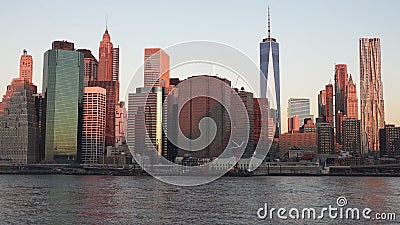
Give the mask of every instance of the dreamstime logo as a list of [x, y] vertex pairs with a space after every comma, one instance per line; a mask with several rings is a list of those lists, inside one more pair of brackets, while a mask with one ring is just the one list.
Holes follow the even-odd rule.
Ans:
[[335, 219], [345, 219], [358, 220], [362, 219], [369, 220], [388, 220], [392, 221], [396, 220], [396, 214], [391, 212], [376, 212], [374, 213], [372, 209], [367, 207], [362, 209], [346, 207], [348, 202], [346, 197], [341, 196], [337, 198], [336, 203], [337, 207], [331, 205], [318, 209], [310, 207], [300, 209], [298, 208], [292, 208], [288, 209], [284, 208], [269, 208], [267, 203], [262, 207], [257, 210], [257, 217], [260, 219], [272, 219], [276, 218], [284, 220], [292, 219], [297, 220], [301, 219], [303, 220], [307, 219], [310, 220]]
[[[268, 129], [268, 123], [269, 109], [276, 106], [275, 94], [267, 85], [267, 80], [260, 73], [259, 67], [248, 57], [236, 49], [224, 44], [206, 41], [192, 41], [171, 46], [161, 51], [154, 48], [151, 55], [146, 55], [144, 63], [133, 76], [125, 99], [128, 104], [128, 128], [126, 136], [128, 145], [133, 157], [146, 172], [160, 180], [171, 184], [183, 186], [193, 186], [208, 183], [222, 176], [238, 163], [244, 153], [250, 158], [249, 171], [256, 169], [261, 163], [267, 154], [272, 143], [268, 136], [268, 132], [274, 132], [275, 127]], [[246, 148], [253, 127], [253, 113], [254, 107], [253, 102], [245, 104], [238, 91], [231, 88], [239, 83], [244, 86], [249, 93], [254, 93], [254, 98], [259, 87], [253, 88], [246, 78], [254, 78], [267, 86], [267, 95], [268, 100], [258, 100], [259, 109], [258, 143], [250, 154]], [[203, 159], [202, 163], [194, 163], [178, 164], [172, 161], [177, 155], [181, 157], [184, 153], [188, 153], [198, 159]], [[170, 74], [184, 76], [184, 80], [171, 84], [169, 78]], [[144, 76], [145, 87], [137, 88], [136, 79]], [[207, 74], [216, 67], [222, 74]], [[170, 55], [171, 63], [169, 68], [169, 59]]]

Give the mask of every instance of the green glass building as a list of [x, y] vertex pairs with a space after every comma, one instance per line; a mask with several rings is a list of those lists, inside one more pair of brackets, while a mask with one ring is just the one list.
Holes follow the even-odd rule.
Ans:
[[44, 53], [43, 82], [43, 88], [42, 92], [46, 99], [46, 123], [45, 146], [45, 162], [70, 163], [77, 161], [81, 144], [82, 128], [81, 129], [82, 120], [84, 77], [84, 57], [83, 53], [74, 50], [73, 43], [62, 41], [53, 42], [53, 48]]

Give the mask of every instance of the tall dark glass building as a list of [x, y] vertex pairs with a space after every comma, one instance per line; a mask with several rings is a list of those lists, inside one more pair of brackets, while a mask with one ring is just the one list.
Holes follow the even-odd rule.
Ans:
[[[280, 92], [280, 81], [279, 58], [279, 44], [275, 38], [270, 38], [270, 18], [269, 7], [268, 10], [268, 37], [263, 39], [263, 40], [260, 44], [260, 98], [269, 98], [271, 105], [271, 111], [270, 115], [274, 120], [276, 127], [275, 136], [279, 136], [281, 132], [281, 115]], [[275, 91], [275, 95], [271, 96], [267, 93], [267, 86], [270, 91]], [[276, 106], [273, 105], [275, 99], [276, 101]]]
[[[78, 152], [80, 148], [82, 116], [84, 71], [84, 54], [74, 50], [73, 43], [62, 41], [54, 41], [53, 48], [45, 52], [44, 56], [43, 77], [43, 88], [42, 92], [46, 99], [46, 123], [45, 146], [45, 160], [48, 162], [71, 163], [77, 160]], [[67, 48], [63, 48], [59, 46], [70, 46]]]

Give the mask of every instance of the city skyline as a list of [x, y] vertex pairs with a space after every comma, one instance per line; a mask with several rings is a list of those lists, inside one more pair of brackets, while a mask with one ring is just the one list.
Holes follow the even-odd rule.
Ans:
[[[93, 5], [94, 16], [87, 21], [93, 26], [85, 26], [85, 32], [79, 32], [78, 19], [74, 18], [70, 21], [55, 16], [53, 21], [47, 21], [40, 15], [32, 19], [35, 26], [25, 24], [23, 20], [16, 20], [4, 25], [3, 29], [10, 35], [4, 38], [3, 47], [6, 57], [2, 57], [3, 65], [0, 69], [2, 74], [0, 92], [4, 95], [6, 86], [13, 78], [18, 76], [18, 60], [23, 49], [27, 49], [29, 54], [33, 56], [34, 65], [33, 82], [40, 90], [42, 85], [41, 80], [43, 68], [43, 53], [49, 49], [49, 43], [55, 40], [66, 39], [75, 43], [80, 47], [92, 50], [94, 55], [98, 57], [98, 44], [104, 31], [106, 14], [108, 16], [108, 25], [114, 41], [121, 46], [121, 56], [120, 80], [122, 85], [128, 83], [136, 68], [140, 66], [143, 60], [143, 47], [164, 47], [184, 41], [204, 39], [222, 42], [241, 50], [248, 55], [258, 64], [258, 44], [266, 35], [267, 13], [267, 4], [271, 5], [273, 36], [278, 38], [281, 46], [280, 52], [281, 82], [281, 110], [287, 108], [286, 101], [291, 97], [304, 97], [311, 98], [311, 114], [317, 115], [317, 101], [315, 93], [334, 76], [333, 64], [346, 63], [357, 87], [358, 97], [359, 91], [358, 39], [364, 37], [380, 37], [382, 42], [382, 79], [384, 83], [385, 114], [386, 123], [400, 124], [400, 119], [396, 115], [396, 98], [390, 94], [396, 91], [396, 83], [400, 82], [396, 75], [395, 56], [399, 48], [396, 44], [396, 31], [390, 28], [397, 25], [400, 21], [392, 18], [396, 7], [392, 7], [396, 2], [382, 4], [378, 9], [370, 4], [359, 10], [356, 3], [349, 3], [346, 8], [339, 9], [351, 12], [339, 18], [333, 16], [336, 9], [342, 4], [332, 3], [325, 4], [314, 1], [300, 3], [278, 2], [258, 2], [251, 5], [240, 2], [227, 4], [223, 1], [213, 4], [213, 9], [204, 6], [208, 4], [180, 4], [181, 8], [195, 5], [205, 10], [207, 8], [210, 18], [195, 18], [196, 12], [190, 11], [191, 15], [187, 21], [180, 21], [182, 26], [164, 26], [170, 23], [177, 23], [178, 16], [167, 17], [160, 25], [154, 23], [159, 17], [145, 20], [164, 34], [162, 39], [154, 38], [155, 31], [146, 29], [140, 18], [144, 14], [137, 9], [148, 7], [147, 3], [122, 3], [117, 6], [97, 6]], [[2, 16], [24, 14], [29, 13], [12, 2]], [[27, 2], [28, 7], [38, 15], [51, 7], [39, 2], [33, 5]], [[21, 31], [32, 33], [32, 39], [28, 40], [9, 38], [21, 36]], [[245, 17], [235, 18], [239, 10], [243, 10], [245, 4], [250, 13]], [[375, 17], [367, 18], [362, 22], [353, 19], [366, 14], [365, 12], [374, 13]], [[331, 38], [335, 27], [343, 30], [341, 38]], [[248, 77], [253, 87], [257, 87], [258, 73]], [[81, 14], [85, 13], [83, 3], [82, 9], [73, 9], [78, 18], [87, 18]], [[311, 78], [315, 84], [310, 88], [303, 88]], [[235, 37], [234, 33], [238, 32], [239, 27], [242, 32], [249, 34]], [[121, 86], [121, 99], [125, 95], [127, 86]], [[305, 48], [297, 43], [311, 43], [311, 47]], [[282, 130], [287, 130], [286, 120], [282, 120]], [[62, 24], [66, 26], [54, 26], [54, 29], [48, 29], [51, 24]], [[218, 11], [224, 9], [224, 17], [218, 17]], [[170, 15], [174, 12], [173, 7], [168, 7]], [[186, 35], [181, 35], [184, 29], [189, 29]], [[334, 40], [333, 44], [327, 44], [326, 40]], [[175, 2], [170, 2], [170, 6], [179, 5]], [[112, 12], [117, 9], [122, 10], [117, 14]], [[218, 30], [224, 25], [223, 33]], [[130, 29], [126, 30], [128, 20]], [[20, 27], [16, 31], [11, 27]], [[176, 77], [172, 70], [171, 77]], [[179, 12], [183, 15], [189, 12]], [[188, 25], [197, 25], [192, 28]], [[160, 2], [161, 6], [167, 4]]]

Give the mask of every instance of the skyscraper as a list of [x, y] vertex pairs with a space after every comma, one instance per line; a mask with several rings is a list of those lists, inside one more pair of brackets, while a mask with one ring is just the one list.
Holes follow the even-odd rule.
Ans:
[[156, 149], [159, 155], [168, 158], [167, 144], [167, 139], [162, 129], [167, 122], [165, 113], [162, 108], [162, 106], [164, 99], [165, 87], [156, 86], [151, 88], [145, 87], [137, 88], [135, 93], [129, 93], [128, 102], [128, 133], [127, 140], [130, 144], [131, 150], [139, 154], [144, 151]]
[[304, 119], [309, 118], [310, 116], [310, 99], [302, 98], [290, 98], [288, 101], [288, 109], [287, 107], [288, 118], [292, 118], [297, 115], [299, 118], [299, 122], [300, 122], [299, 126], [305, 125], [304, 124]]
[[85, 82], [89, 81], [93, 81], [97, 80], [98, 72], [98, 62], [96, 58], [93, 55], [90, 50], [86, 49], [79, 49], [76, 51], [82, 52], [84, 55], [84, 80]]
[[105, 146], [106, 113], [106, 89], [99, 87], [85, 87], [84, 91], [83, 104], [83, 123], [81, 158], [82, 162], [88, 164], [94, 164], [99, 163], [100, 157], [104, 154]]
[[145, 48], [144, 53], [144, 87], [160, 86], [169, 88], [170, 76], [170, 58], [168, 54], [160, 48]]
[[33, 62], [32, 56], [27, 54], [27, 52], [24, 48], [23, 53], [22, 57], [21, 55], [20, 64], [20, 70], [19, 75], [20, 79], [26, 80], [30, 83], [32, 83]]
[[114, 48], [109, 35], [108, 28], [106, 25], [106, 29], [99, 47], [99, 60], [97, 80], [89, 81], [88, 84], [89, 87], [101, 87], [106, 89], [106, 135], [106, 146], [110, 146], [115, 147], [116, 139], [115, 137], [116, 107], [119, 101], [119, 48]]
[[[245, 91], [243, 87], [238, 93], [247, 111], [249, 122], [249, 126], [250, 130], [247, 145], [242, 157], [245, 158], [249, 158], [253, 156], [254, 150], [254, 131], [253, 133], [254, 127], [254, 102], [253, 93], [246, 91]], [[234, 110], [235, 106], [230, 109]]]
[[334, 78], [335, 82], [335, 116], [339, 111], [346, 115], [346, 110], [345, 106], [346, 98], [346, 89], [348, 82], [347, 64], [336, 64], [335, 67], [335, 74]]
[[105, 89], [106, 89], [106, 135], [105, 133], [106, 139], [106, 146], [110, 146], [114, 147], [116, 142], [115, 135], [116, 107], [118, 103], [119, 97], [118, 99], [119, 82], [117, 81], [89, 81], [88, 84], [89, 87], [101, 87]]
[[346, 102], [345, 106], [347, 115], [347, 119], [348, 118], [358, 119], [358, 100], [357, 96], [356, 85], [353, 81], [352, 77], [350, 74], [348, 85], [346, 89]]
[[333, 100], [333, 86], [331, 83], [325, 86], [325, 94], [326, 100], [325, 98], [326, 104], [326, 120], [325, 122], [330, 124], [332, 128], [333, 126], [334, 128], [334, 121], [333, 116], [334, 118]]
[[[54, 41], [53, 48], [45, 52], [44, 56], [43, 79], [43, 88], [42, 92], [46, 99], [46, 125], [45, 148], [45, 160], [49, 162], [56, 161], [56, 162], [69, 163], [77, 160], [78, 152], [81, 142], [81, 130], [83, 99], [84, 57], [83, 53], [72, 50], [64, 50], [66, 45], [70, 47], [66, 49], [73, 49], [73, 43], [62, 41]], [[62, 48], [58, 48], [60, 45]]]
[[368, 149], [371, 151], [375, 151], [379, 150], [379, 129], [384, 128], [385, 115], [384, 111], [383, 84], [381, 78], [381, 53], [380, 38], [362, 38], [359, 40], [360, 62], [360, 92], [361, 114], [361, 132], [367, 134]]
[[107, 26], [106, 25], [106, 29], [102, 39], [100, 43], [99, 52], [99, 60], [98, 81], [112, 81], [113, 79], [113, 45], [111, 41]]
[[[263, 39], [260, 45], [260, 92], [261, 98], [276, 98], [276, 106], [270, 105], [271, 109], [276, 108], [276, 113], [271, 113], [271, 117], [273, 117], [276, 125], [276, 136], [279, 136], [281, 129], [281, 124], [280, 89], [280, 80], [279, 57], [279, 44], [275, 38], [271, 38], [270, 33], [270, 12], [268, 7], [268, 34], [267, 38]], [[275, 96], [267, 96], [267, 88], [275, 91]], [[271, 103], [275, 102], [274, 99], [272, 99]]]
[[318, 95], [318, 119], [319, 117], [322, 121], [326, 122], [326, 90], [321, 90], [319, 94]]
[[[231, 114], [237, 118], [241, 116], [236, 109], [238, 106], [231, 106], [231, 99], [234, 91], [225, 92], [225, 86], [221, 84], [223, 82], [230, 87], [231, 83], [228, 79], [212, 76], [203, 75], [199, 76], [192, 76], [183, 81], [187, 85], [185, 91], [180, 88], [178, 98], [178, 104], [183, 106], [179, 113], [179, 124], [183, 134], [188, 138], [193, 140], [199, 137], [201, 133], [199, 127], [200, 122], [205, 116], [213, 119], [217, 128], [215, 138], [211, 138], [213, 127], [208, 125], [205, 132], [206, 140], [210, 140], [210, 144], [204, 148], [198, 151], [192, 152], [181, 149], [180, 148], [177, 155], [182, 156], [188, 153], [200, 158], [208, 158], [217, 157], [223, 152], [229, 141], [230, 135], [229, 135], [231, 123], [228, 110], [231, 110]], [[206, 90], [206, 96], [217, 96], [223, 103], [229, 107], [227, 110], [220, 102], [212, 98], [203, 96], [194, 98], [191, 98], [192, 95], [199, 92], [199, 90]], [[180, 143], [185, 141], [185, 139], [177, 138], [178, 146], [182, 146]], [[246, 93], [242, 93], [242, 99], [251, 97]], [[245, 148], [249, 151], [243, 156], [248, 156], [253, 149], [249, 148]], [[248, 121], [242, 121], [238, 126], [244, 126]], [[249, 104], [245, 107], [250, 111], [249, 107], [254, 104], [247, 102]], [[243, 129], [240, 127], [235, 127], [235, 129]], [[252, 101], [254, 100], [247, 99], [247, 101]], [[214, 81], [218, 79], [220, 82]]]
[[39, 144], [40, 140], [39, 135], [39, 126], [36, 115], [35, 98], [34, 94], [37, 92], [37, 87], [28, 81], [20, 78], [14, 79], [11, 84], [7, 86], [6, 94], [3, 96], [2, 103], [3, 108], [0, 112], [0, 160], [7, 163], [20, 164], [36, 163], [40, 161]]

